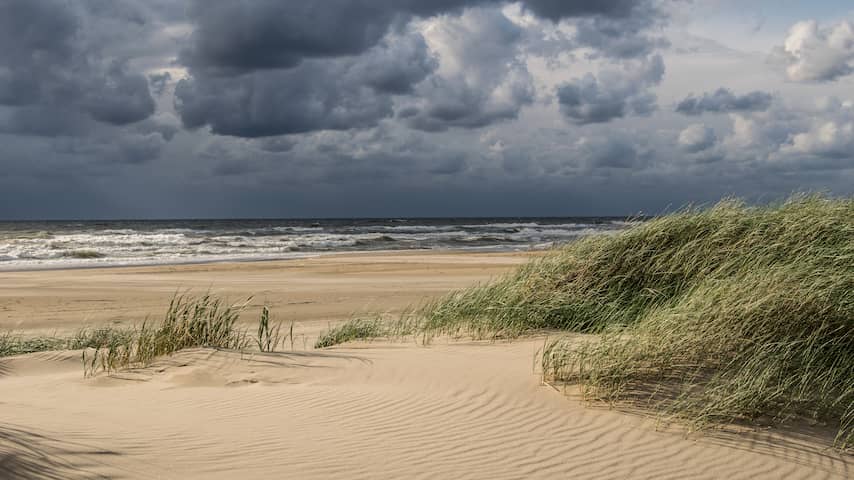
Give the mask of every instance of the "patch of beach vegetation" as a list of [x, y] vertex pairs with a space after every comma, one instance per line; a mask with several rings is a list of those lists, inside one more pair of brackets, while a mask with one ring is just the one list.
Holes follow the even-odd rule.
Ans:
[[[635, 405], [699, 429], [723, 423], [759, 421], [777, 423], [803, 419], [836, 427], [836, 444], [844, 448], [854, 443], [854, 200], [800, 195], [778, 205], [751, 207], [737, 200], [725, 200], [708, 209], [689, 209], [645, 222], [617, 234], [592, 236], [560, 247], [493, 282], [452, 293], [419, 309], [411, 327], [427, 341], [436, 334], [494, 339], [541, 332], [571, 332], [594, 334], [583, 338], [552, 335], [542, 354], [543, 375], [548, 382], [578, 385], [586, 399]], [[318, 341], [318, 346], [385, 335], [384, 326], [355, 320], [332, 330]]]

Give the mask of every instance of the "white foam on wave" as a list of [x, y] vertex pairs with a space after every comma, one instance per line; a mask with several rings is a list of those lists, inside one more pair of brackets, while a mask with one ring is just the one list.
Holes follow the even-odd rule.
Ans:
[[634, 222], [582, 223], [568, 223], [506, 222], [508, 223], [426, 225], [420, 224], [386, 225], [272, 226], [244, 228], [240, 225], [217, 229], [163, 228], [150, 230], [127, 228], [58, 230], [50, 235], [34, 235], [30, 232], [0, 231], [0, 269], [54, 268], [87, 266], [142, 265], [213, 261], [291, 258], [321, 252], [411, 249], [415, 248], [438, 249], [513, 249], [542, 248], [590, 234], [617, 231]]

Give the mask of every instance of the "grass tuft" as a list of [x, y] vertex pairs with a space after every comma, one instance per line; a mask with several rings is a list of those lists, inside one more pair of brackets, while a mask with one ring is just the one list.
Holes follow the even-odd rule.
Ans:
[[84, 333], [80, 346], [89, 347], [83, 353], [84, 375], [89, 376], [101, 371], [109, 372], [125, 368], [149, 365], [155, 358], [193, 347], [210, 347], [232, 349], [245, 349], [249, 344], [247, 333], [236, 326], [242, 312], [251, 299], [241, 304], [228, 305], [221, 299], [208, 294], [197, 297], [188, 295], [177, 295], [172, 299], [162, 322], [158, 323], [144, 322], [140, 327], [129, 330], [102, 329]]
[[0, 335], [0, 357], [12, 356], [40, 352], [44, 351], [59, 350], [66, 347], [67, 340], [59, 337], [28, 337], [16, 334], [13, 332], [5, 332]]
[[325, 348], [347, 342], [358, 340], [364, 340], [382, 337], [387, 334], [388, 328], [386, 324], [380, 318], [370, 319], [357, 318], [332, 328], [321, 334], [315, 343], [314, 348]]

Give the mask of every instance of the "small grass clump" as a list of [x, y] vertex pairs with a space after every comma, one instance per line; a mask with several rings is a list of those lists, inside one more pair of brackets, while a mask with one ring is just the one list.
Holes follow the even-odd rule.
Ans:
[[339, 344], [359, 340], [364, 340], [382, 337], [387, 335], [388, 327], [380, 318], [368, 319], [357, 318], [330, 329], [322, 334], [316, 341], [314, 347], [317, 348], [325, 348]]
[[0, 357], [12, 356], [40, 352], [45, 351], [58, 350], [66, 348], [67, 340], [59, 337], [54, 336], [28, 337], [10, 332], [0, 333]]
[[162, 322], [158, 323], [145, 322], [139, 327], [129, 331], [101, 330], [95, 335], [86, 335], [87, 346], [95, 350], [83, 353], [84, 375], [90, 375], [102, 371], [113, 371], [127, 367], [148, 365], [157, 357], [170, 354], [190, 347], [210, 347], [232, 349], [244, 349], [250, 344], [245, 331], [236, 327], [241, 313], [248, 304], [249, 300], [241, 304], [229, 305], [219, 298], [206, 294], [201, 296], [177, 295], [172, 299]]
[[396, 319], [391, 319], [386, 315], [377, 313], [370, 317], [356, 317], [321, 333], [315, 343], [314, 348], [326, 348], [343, 343], [361, 340], [371, 340], [379, 338], [401, 338], [416, 334], [421, 332], [422, 319], [417, 311], [405, 310]]
[[[227, 304], [221, 299], [210, 294], [199, 296], [179, 295], [173, 296], [162, 322], [145, 321], [139, 327], [123, 327], [111, 326], [96, 328], [83, 328], [70, 337], [27, 337], [9, 332], [0, 334], [0, 357], [54, 350], [83, 350], [84, 376], [90, 376], [102, 371], [110, 372], [132, 367], [148, 366], [155, 358], [173, 353], [186, 348], [207, 347], [240, 350], [248, 349], [251, 342], [246, 330], [238, 326], [239, 317], [252, 299], [239, 304]], [[269, 307], [263, 306], [255, 342], [261, 352], [275, 352], [289, 338], [292, 351], [294, 347], [294, 326], [293, 321], [287, 333], [281, 334], [282, 323], [273, 324], [269, 321], [271, 316]]]
[[282, 321], [274, 324], [270, 322], [270, 309], [265, 305], [262, 309], [257, 332], [256, 343], [260, 352], [273, 352], [279, 347], [280, 343], [284, 346], [285, 341], [290, 338], [291, 351], [293, 350], [294, 338], [294, 322], [291, 322], [288, 332], [284, 334], [281, 333]]

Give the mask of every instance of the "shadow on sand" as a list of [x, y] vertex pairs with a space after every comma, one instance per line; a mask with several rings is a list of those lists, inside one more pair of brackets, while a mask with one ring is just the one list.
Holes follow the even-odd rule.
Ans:
[[93, 456], [118, 455], [114, 452], [96, 449], [82, 444], [66, 443], [48, 436], [27, 431], [18, 427], [0, 424], [0, 478], [7, 480], [42, 479], [49, 480], [74, 480], [116, 478], [115, 476], [107, 476], [92, 472], [97, 463], [90, 460]]

